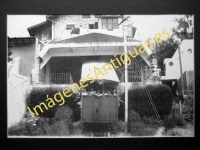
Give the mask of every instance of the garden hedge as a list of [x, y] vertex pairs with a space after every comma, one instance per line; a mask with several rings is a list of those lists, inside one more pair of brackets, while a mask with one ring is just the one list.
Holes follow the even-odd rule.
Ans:
[[71, 90], [72, 96], [68, 97], [65, 97], [63, 96], [65, 100], [65, 103], [61, 106], [59, 106], [60, 103], [55, 101], [54, 99], [54, 95], [59, 92], [63, 93], [63, 89], [67, 87], [69, 87], [69, 85], [36, 85], [34, 86], [33, 86], [27, 99], [27, 107], [31, 107], [30, 108], [32, 111], [34, 106], [41, 104], [39, 103], [43, 102], [46, 104], [49, 102], [46, 102], [47, 98], [47, 94], [48, 94], [48, 98], [52, 98], [54, 101], [56, 105], [55, 105], [47, 110], [42, 105], [43, 111], [43, 113], [42, 114], [38, 108], [39, 116], [40, 117], [44, 117], [53, 118], [56, 112], [57, 108], [65, 106], [67, 106], [71, 108], [73, 112], [73, 119], [75, 120], [79, 120], [80, 118], [80, 109], [78, 103], [77, 105], [78, 100], [76, 100], [79, 95], [79, 93], [78, 91], [74, 94]]
[[[171, 88], [169, 86], [161, 84], [156, 84], [158, 85], [146, 85], [146, 89], [149, 91], [153, 102], [159, 114], [162, 118], [165, 117], [170, 114], [172, 107], [173, 96]], [[128, 109], [137, 112], [141, 117], [148, 116], [155, 116], [155, 112], [154, 112], [151, 104], [144, 86], [134, 86], [134, 85], [129, 89], [128, 94]], [[119, 118], [123, 119], [124, 117], [124, 104], [120, 106], [119, 111]], [[124, 93], [119, 97], [121, 97], [124, 102], [125, 100], [125, 95]]]

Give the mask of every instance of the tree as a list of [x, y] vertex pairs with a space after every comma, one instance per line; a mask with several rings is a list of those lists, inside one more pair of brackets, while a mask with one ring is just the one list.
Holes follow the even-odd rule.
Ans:
[[179, 18], [175, 18], [174, 22], [175, 20], [178, 24], [178, 26], [176, 28], [172, 28], [173, 36], [174, 34], [177, 38], [181, 39], [181, 41], [182, 43], [182, 40], [187, 39], [193, 39], [193, 30], [194, 32], [193, 23], [193, 15], [184, 15]]
[[171, 37], [165, 40], [160, 43], [157, 43], [155, 47], [154, 46], [155, 51], [151, 54], [149, 58], [156, 54], [157, 55], [158, 65], [162, 70], [164, 69], [163, 66], [163, 62], [165, 58], [171, 58], [177, 49], [179, 44], [185, 39], [193, 39], [193, 15], [182, 15], [184, 16], [180, 16], [180, 18], [175, 18], [175, 20], [178, 24], [178, 26], [171, 29], [173, 33]]

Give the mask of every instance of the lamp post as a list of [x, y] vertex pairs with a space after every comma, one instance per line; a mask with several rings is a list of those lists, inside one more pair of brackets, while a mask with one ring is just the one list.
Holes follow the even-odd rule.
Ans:
[[[128, 122], [128, 74], [127, 67], [125, 64], [125, 123], [126, 125], [125, 132], [127, 135], [127, 128], [128, 124], [127, 126]], [[127, 53], [126, 36], [126, 30], [124, 26], [124, 53]], [[125, 57], [125, 63], [127, 61], [127, 57]]]
[[[125, 126], [126, 124], [125, 129], [125, 134], [129, 133], [128, 132], [127, 130], [128, 126], [127, 128], [128, 124], [128, 83], [127, 85], [128, 81], [128, 74], [127, 67], [125, 64]], [[127, 45], [126, 40], [127, 42], [126, 35], [126, 28], [124, 25], [124, 35], [123, 33], [124, 39], [124, 53], [127, 53]], [[128, 19], [130, 17], [127, 17], [121, 21], [118, 25], [118, 26]], [[127, 61], [127, 57], [125, 57], [125, 62]]]

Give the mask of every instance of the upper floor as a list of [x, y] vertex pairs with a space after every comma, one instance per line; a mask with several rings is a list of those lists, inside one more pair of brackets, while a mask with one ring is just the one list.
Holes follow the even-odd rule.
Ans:
[[66, 39], [68, 38], [91, 33], [101, 33], [116, 36], [122, 37], [123, 35], [123, 26], [126, 26], [127, 36], [132, 37], [134, 36], [136, 29], [136, 28], [132, 26], [132, 22], [130, 20], [126, 20], [123, 24], [119, 25], [122, 20], [128, 17], [125, 15], [47, 15], [46, 17], [46, 21], [36, 25], [32, 26], [27, 29], [31, 37], [32, 36], [36, 36], [37, 38], [45, 43], [53, 39], [55, 40], [59, 40]]

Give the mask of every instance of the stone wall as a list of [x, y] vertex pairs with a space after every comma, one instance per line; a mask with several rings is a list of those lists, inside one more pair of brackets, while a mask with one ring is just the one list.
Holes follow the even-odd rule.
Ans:
[[[74, 36], [70, 34], [71, 32], [71, 30], [66, 30], [66, 25], [69, 24], [75, 24], [75, 28], [80, 28], [80, 34], [85, 34], [90, 33], [91, 30], [93, 30], [93, 29], [89, 29], [89, 24], [95, 24], [95, 22], [98, 22], [98, 29], [102, 29], [101, 20], [100, 18], [95, 18], [95, 15], [90, 15], [90, 18], [82, 18], [82, 15], [60, 15], [54, 18], [54, 22], [52, 27], [54, 31], [54, 38], [60, 40], [68, 38]], [[125, 22], [124, 22], [122, 27], [122, 25], [119, 26], [119, 29], [113, 29], [116, 30], [122, 37], [123, 33], [123, 26], [127, 26], [126, 27], [127, 32], [129, 37], [132, 32], [132, 28], [131, 30], [132, 24], [133, 23], [129, 20]], [[119, 24], [122, 20], [122, 18], [118, 18], [118, 22]], [[106, 29], [102, 31], [109, 31]], [[112, 31], [110, 31], [107, 33], [112, 33]]]
[[83, 32], [87, 33], [89, 29], [89, 24], [95, 24], [93, 23], [98, 22], [98, 18], [95, 18], [94, 14], [93, 16], [92, 14], [90, 18], [82, 18], [82, 15], [61, 15], [56, 18], [55, 19], [54, 21], [55, 23], [53, 27], [55, 32], [54, 38], [59, 39], [64, 39], [70, 37], [71, 30], [66, 30], [66, 25], [69, 24], [75, 24], [76, 29], [77, 28], [80, 28], [80, 31]]

